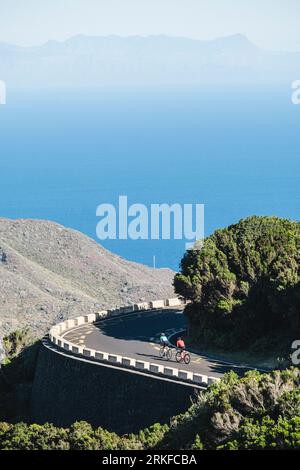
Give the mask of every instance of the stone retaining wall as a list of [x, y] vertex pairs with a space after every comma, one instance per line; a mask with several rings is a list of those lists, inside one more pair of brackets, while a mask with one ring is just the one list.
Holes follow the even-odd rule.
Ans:
[[[59, 426], [68, 427], [76, 421], [86, 421], [95, 427], [100, 426], [108, 430], [122, 434], [136, 432], [155, 423], [169, 423], [171, 418], [186, 411], [194, 399], [199, 389], [196, 385], [173, 381], [163, 376], [150, 375], [141, 369], [130, 370], [108, 362], [95, 362], [85, 357], [80, 358], [68, 354], [63, 350], [59, 351], [50, 342], [48, 347], [46, 342], [40, 350], [32, 392], [31, 405], [31, 421], [42, 424], [48, 422]], [[132, 359], [121, 357], [126, 364]]]

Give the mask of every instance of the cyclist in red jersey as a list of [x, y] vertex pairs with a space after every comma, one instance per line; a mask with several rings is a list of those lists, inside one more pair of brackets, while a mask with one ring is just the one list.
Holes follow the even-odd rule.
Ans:
[[185, 348], [185, 344], [184, 340], [180, 337], [177, 339], [177, 343], [176, 344], [177, 348], [181, 350], [182, 352]]
[[180, 336], [177, 340], [176, 344], [177, 348], [176, 359], [177, 362], [184, 362], [187, 366], [190, 362], [191, 358], [190, 359], [190, 354], [186, 351], [185, 347], [185, 343], [183, 339]]

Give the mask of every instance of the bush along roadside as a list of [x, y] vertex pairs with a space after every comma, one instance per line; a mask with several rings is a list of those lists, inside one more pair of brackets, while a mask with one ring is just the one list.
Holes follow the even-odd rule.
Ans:
[[3, 338], [3, 342], [5, 357], [3, 358], [0, 372], [0, 419], [10, 421], [8, 422], [30, 421], [29, 413], [31, 396], [31, 392], [37, 361], [38, 353], [41, 343], [32, 336], [29, 330], [19, 330], [12, 333]]

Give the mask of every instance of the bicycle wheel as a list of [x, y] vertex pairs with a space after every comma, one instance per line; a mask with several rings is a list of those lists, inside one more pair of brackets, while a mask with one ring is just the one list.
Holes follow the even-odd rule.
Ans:
[[162, 358], [164, 357], [165, 353], [164, 348], [160, 348], [159, 353], [159, 357]]
[[182, 360], [182, 356], [181, 351], [177, 351], [176, 355], [175, 358], [176, 356], [176, 361], [179, 362], [183, 361]]
[[170, 360], [172, 359], [172, 350], [170, 349], [169, 348], [166, 354], [167, 359]]
[[187, 353], [184, 355], [184, 361], [187, 366], [190, 362], [191, 358], [190, 359], [190, 355], [191, 354]]

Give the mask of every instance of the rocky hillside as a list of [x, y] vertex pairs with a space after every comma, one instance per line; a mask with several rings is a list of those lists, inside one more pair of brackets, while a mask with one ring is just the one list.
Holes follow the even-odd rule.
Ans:
[[172, 286], [173, 272], [167, 269], [152, 269], [140, 264], [127, 261], [101, 247], [98, 243], [78, 232], [48, 221], [0, 219], [0, 335], [21, 327], [29, 326], [37, 334], [44, 334], [48, 327], [59, 320], [93, 312], [110, 307], [155, 298], [163, 298], [174, 295]]

